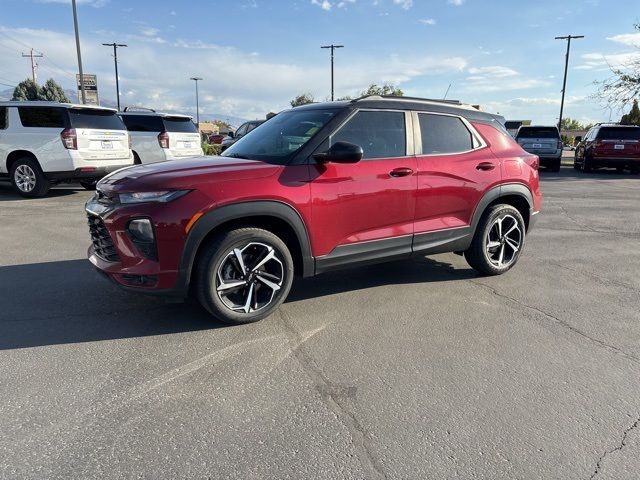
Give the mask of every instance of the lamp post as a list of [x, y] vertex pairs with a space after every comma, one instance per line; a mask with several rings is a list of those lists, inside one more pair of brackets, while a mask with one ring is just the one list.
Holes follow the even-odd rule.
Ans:
[[565, 60], [565, 64], [563, 84], [561, 102], [560, 109], [560, 113], [558, 123], [558, 130], [561, 131], [561, 125], [563, 117], [563, 111], [565, 95], [567, 76], [569, 59], [571, 40], [584, 38], [584, 36], [575, 36], [569, 35], [567, 36], [563, 36], [555, 37], [556, 40], [567, 40], [567, 48]]
[[331, 49], [331, 101], [334, 101], [334, 50], [340, 48], [344, 48], [344, 45], [338, 45], [330, 44], [332, 45], [321, 46], [322, 49]]
[[[79, 70], [79, 74], [81, 95], [81, 103], [85, 104], [86, 102], [83, 71], [81, 53], [79, 34], [78, 22], [77, 17], [77, 11], [76, 0], [72, 0], [72, 8], [74, 24], [75, 36], [76, 41], [77, 57]], [[35, 69], [33, 75], [35, 83]], [[32, 65], [33, 63], [33, 56], [32, 58]]]
[[119, 44], [115, 43], [104, 43], [101, 45], [106, 46], [113, 47], [114, 56], [115, 72], [116, 85], [117, 95], [117, 110], [120, 111], [120, 99], [119, 78], [118, 71], [117, 48], [120, 47], [127, 47], [127, 44]]
[[198, 81], [202, 80], [202, 78], [200, 77], [192, 77], [189, 79], [195, 81], [196, 91], [196, 122], [199, 130], [199, 96], [198, 85]]

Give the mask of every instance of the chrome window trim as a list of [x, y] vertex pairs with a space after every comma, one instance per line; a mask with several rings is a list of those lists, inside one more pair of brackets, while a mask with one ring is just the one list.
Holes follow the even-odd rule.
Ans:
[[[468, 120], [464, 117], [460, 115], [436, 112], [424, 111], [412, 111], [413, 117], [413, 121], [415, 132], [415, 152], [416, 156], [426, 157], [433, 156], [452, 156], [461, 155], [480, 150], [485, 148], [488, 146], [482, 137]], [[441, 153], [423, 153], [422, 137], [419, 119], [419, 114], [435, 115], [452, 117], [460, 119], [468, 130], [471, 135], [474, 147], [471, 149], [459, 152]]]
[[410, 111], [400, 109], [370, 108], [356, 108], [351, 113], [351, 114], [338, 125], [327, 138], [329, 142], [329, 148], [333, 142], [333, 136], [339, 132], [352, 118], [360, 112], [390, 112], [403, 113], [405, 117], [405, 155], [389, 157], [363, 158], [361, 161], [372, 161], [390, 159], [414, 157], [416, 151], [413, 131], [414, 125]]

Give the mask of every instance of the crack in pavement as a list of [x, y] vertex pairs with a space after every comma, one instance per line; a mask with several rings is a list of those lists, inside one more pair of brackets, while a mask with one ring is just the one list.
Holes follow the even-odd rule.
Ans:
[[519, 306], [542, 315], [571, 332], [585, 339], [594, 344], [626, 359], [640, 364], [640, 359], [633, 355], [615, 346], [609, 344], [601, 340], [591, 336], [579, 329], [573, 326], [566, 321], [559, 318], [537, 307], [529, 305], [515, 298], [499, 292], [493, 287], [477, 281], [469, 280], [469, 282], [486, 290], [497, 296], [507, 300]]
[[605, 451], [599, 458], [596, 464], [595, 469], [590, 478], [592, 480], [600, 473], [604, 459], [610, 454], [622, 450], [626, 445], [627, 438], [630, 432], [636, 428], [640, 425], [640, 417], [638, 417], [633, 424], [624, 431], [622, 437], [620, 444], [610, 450]]
[[371, 479], [383, 479], [387, 478], [379, 462], [373, 454], [369, 436], [355, 414], [353, 402], [356, 392], [356, 387], [337, 384], [328, 379], [308, 353], [302, 347], [303, 340], [299, 332], [295, 329], [289, 316], [282, 306], [278, 310], [282, 324], [286, 332], [293, 337], [294, 345], [293, 354], [313, 382], [323, 402], [337, 417], [349, 432], [359, 461], [366, 473], [364, 478]]

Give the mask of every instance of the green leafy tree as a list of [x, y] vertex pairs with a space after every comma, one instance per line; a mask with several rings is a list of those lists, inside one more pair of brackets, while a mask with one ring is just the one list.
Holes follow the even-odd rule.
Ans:
[[304, 93], [302, 94], [297, 96], [293, 99], [290, 101], [291, 107], [295, 107], [307, 104], [313, 103], [314, 101], [314, 97], [309, 93]]
[[[608, 79], [600, 82], [594, 82], [598, 86], [598, 90], [594, 95], [610, 107], [623, 107], [629, 104], [634, 99], [640, 97], [640, 56], [635, 56], [623, 65], [614, 67], [610, 67], [611, 75]], [[634, 25], [635, 29], [640, 33], [640, 23]], [[640, 51], [640, 44], [636, 46]]]
[[400, 89], [391, 84], [388, 83], [381, 86], [375, 84], [371, 84], [368, 89], [361, 91], [361, 96], [371, 96], [375, 95], [386, 96], [403, 96], [404, 92]]
[[571, 117], [566, 117], [562, 119], [561, 126], [561, 130], [580, 130], [584, 129], [584, 125], [579, 122], [578, 120], [570, 118]]
[[14, 90], [12, 100], [23, 101], [27, 101], [44, 100], [69, 103], [70, 101], [66, 95], [62, 87], [51, 78], [44, 83], [46, 84], [41, 87], [31, 79], [27, 79], [19, 83]]
[[26, 79], [18, 84], [15, 88], [13, 95], [12, 100], [21, 101], [29, 101], [40, 100], [40, 89], [37, 83], [30, 79]]
[[622, 116], [620, 123], [624, 125], [635, 125], [640, 126], [640, 110], [637, 99], [634, 99], [632, 107], [629, 113]]
[[63, 88], [58, 84], [50, 77], [40, 89], [40, 95], [41, 99], [45, 100], [58, 102], [65, 103], [70, 103], [69, 99], [66, 95]]

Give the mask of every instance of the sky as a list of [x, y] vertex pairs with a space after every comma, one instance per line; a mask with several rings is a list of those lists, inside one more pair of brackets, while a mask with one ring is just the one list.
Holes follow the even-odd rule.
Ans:
[[[559, 111], [566, 43], [553, 37], [568, 34], [586, 36], [572, 42], [565, 115], [587, 123], [619, 118], [620, 112], [609, 110], [591, 96], [597, 91], [594, 82], [609, 77], [609, 68], [640, 58], [640, 34], [632, 25], [640, 21], [639, 0], [289, 0], [150, 0], [77, 0], [84, 72], [97, 74], [101, 98], [115, 101], [115, 81], [112, 50], [100, 44], [115, 41], [129, 46], [118, 50], [122, 104], [189, 113], [195, 113], [195, 86], [189, 77], [200, 76], [200, 115], [213, 113], [247, 119], [264, 118], [265, 112], [284, 110], [295, 95], [308, 92], [321, 102], [330, 98], [330, 53], [319, 46], [332, 43], [345, 45], [335, 53], [335, 96], [356, 96], [371, 83], [392, 83], [403, 89], [406, 95], [441, 99], [450, 85], [447, 98], [480, 105], [483, 110], [500, 113], [508, 119], [529, 119], [538, 124], [555, 124]], [[77, 61], [70, 0], [4, 0], [0, 22], [0, 90], [31, 76], [30, 60], [20, 56], [31, 48], [44, 55], [38, 62], [39, 81], [52, 77], [66, 88], [74, 89]]]

